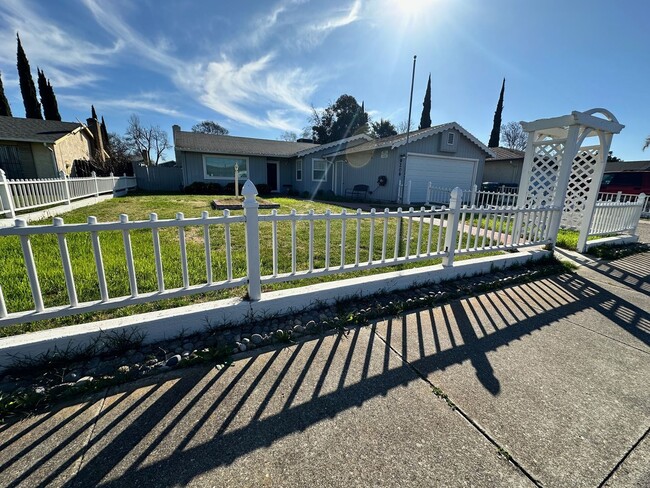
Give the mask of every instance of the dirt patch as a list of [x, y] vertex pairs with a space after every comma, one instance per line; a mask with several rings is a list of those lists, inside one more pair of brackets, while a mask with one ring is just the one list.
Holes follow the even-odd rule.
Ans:
[[[210, 203], [212, 210], [241, 210], [244, 197], [228, 197], [226, 198], [221, 198], [218, 200], [212, 200]], [[279, 204], [274, 203], [258, 198], [257, 200], [259, 204], [259, 209], [269, 209], [280, 208]]]

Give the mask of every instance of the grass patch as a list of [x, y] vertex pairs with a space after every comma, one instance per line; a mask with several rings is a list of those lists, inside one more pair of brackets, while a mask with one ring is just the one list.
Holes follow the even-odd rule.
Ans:
[[593, 247], [588, 249], [587, 253], [596, 257], [607, 260], [619, 259], [625, 257], [636, 254], [650, 251], [650, 245], [643, 243], [633, 243], [633, 244], [602, 246]]
[[[368, 218], [360, 220], [358, 228], [356, 220], [347, 220], [344, 243], [341, 221], [330, 222], [330, 256], [326, 252], [326, 222], [313, 223], [314, 244], [311, 250], [309, 244], [310, 224], [304, 220], [295, 224], [297, 246], [295, 260], [297, 271], [309, 269], [310, 254], [314, 269], [324, 268], [328, 257], [330, 269], [357, 262], [361, 264], [382, 259], [383, 219], [376, 220], [374, 226]], [[199, 217], [204, 210], [215, 216], [224, 212], [211, 210], [209, 201], [222, 196], [172, 194], [166, 195], [133, 194], [72, 211], [63, 216], [66, 223], [85, 223], [91, 214], [101, 222], [117, 221], [123, 212], [132, 220], [148, 220], [150, 213], [156, 212], [159, 219], [174, 219], [177, 212], [183, 212], [186, 218]], [[0, 328], [0, 337], [61, 326], [125, 316], [225, 298], [246, 296], [244, 286], [213, 292], [134, 305], [112, 310], [100, 311]], [[36, 235], [30, 238], [45, 307], [68, 305], [68, 298], [56, 235]], [[9, 313], [34, 309], [19, 239], [12, 236], [0, 238], [0, 251], [5, 263], [0, 269], [0, 281]], [[99, 286], [89, 233], [67, 234], [67, 241], [79, 302], [100, 300]], [[436, 247], [439, 238], [444, 244], [444, 232], [417, 218], [402, 220], [399, 229], [395, 218], [390, 218], [385, 229], [386, 244], [385, 258], [395, 257], [395, 247], [399, 256], [416, 253], [418, 237], [424, 242], [420, 251], [426, 251], [426, 241], [431, 230], [432, 249]], [[125, 254], [121, 232], [101, 232], [100, 239], [109, 297], [130, 296]], [[139, 294], [158, 291], [151, 231], [144, 229], [130, 232]], [[182, 288], [179, 237], [176, 229], [161, 229], [160, 234], [161, 253], [166, 289]], [[202, 226], [185, 228], [190, 285], [205, 284], [207, 274]], [[216, 225], [210, 227], [212, 271], [214, 281], [226, 281], [227, 275], [224, 226]], [[312, 210], [319, 215], [329, 209], [334, 213], [341, 213], [342, 207], [307, 200], [279, 197], [268, 200], [279, 205], [278, 214], [287, 214], [295, 209], [297, 214], [305, 214]], [[234, 279], [246, 277], [244, 223], [230, 224], [232, 258], [232, 275]], [[278, 273], [292, 273], [291, 239], [292, 222], [279, 222], [277, 226], [278, 244]], [[268, 291], [385, 272], [383, 268], [334, 274], [264, 286], [264, 291]], [[273, 271], [272, 223], [260, 222], [261, 275], [271, 275]], [[439, 264], [440, 258], [390, 267], [396, 270]], [[242, 215], [244, 210], [233, 210], [230, 215]], [[49, 219], [32, 224], [50, 225]], [[360, 235], [358, 253], [356, 249], [357, 230]], [[372, 249], [369, 240], [371, 229], [374, 235]], [[472, 255], [462, 255], [455, 259], [469, 259]], [[484, 255], [500, 254], [495, 251], [480, 253]], [[260, 210], [260, 215], [269, 214], [271, 210]], [[468, 235], [462, 236], [464, 248]]]

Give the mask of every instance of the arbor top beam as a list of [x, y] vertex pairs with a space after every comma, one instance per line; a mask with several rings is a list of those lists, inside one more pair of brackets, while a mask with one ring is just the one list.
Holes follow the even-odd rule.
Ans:
[[[608, 110], [601, 108], [596, 108], [584, 112], [574, 111], [568, 115], [544, 119], [540, 119], [530, 122], [520, 122], [525, 132], [531, 132], [539, 131], [555, 137], [559, 135], [558, 129], [562, 129], [565, 136], [569, 126], [577, 125], [612, 134], [618, 134], [625, 126], [619, 123], [617, 119]], [[596, 113], [603, 114], [606, 118], [594, 116]]]

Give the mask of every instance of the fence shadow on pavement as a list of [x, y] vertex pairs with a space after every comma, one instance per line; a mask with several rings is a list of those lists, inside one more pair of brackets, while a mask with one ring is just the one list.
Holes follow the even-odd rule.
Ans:
[[3, 455], [0, 482], [4, 486], [63, 484], [70, 486], [146, 486], [154, 482], [159, 487], [185, 485], [205, 474], [236, 463], [259, 463], [262, 449], [271, 446], [290, 456], [292, 436], [389, 394], [443, 369], [469, 360], [481, 385], [493, 395], [499, 395], [502, 387], [491, 365], [487, 354], [571, 315], [590, 309], [608, 317], [619, 335], [622, 331], [650, 346], [650, 318], [641, 308], [576, 275], [566, 274], [459, 300], [437, 307], [422, 309], [351, 331], [348, 335], [325, 336], [262, 355], [247, 357], [224, 369], [198, 367], [113, 388], [106, 396], [62, 407], [44, 415], [0, 427], [0, 445]]

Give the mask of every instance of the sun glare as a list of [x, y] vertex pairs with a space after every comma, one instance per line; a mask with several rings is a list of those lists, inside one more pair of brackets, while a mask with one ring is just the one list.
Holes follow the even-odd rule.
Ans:
[[401, 19], [407, 21], [416, 21], [424, 16], [427, 16], [435, 6], [438, 0], [397, 0], [389, 3], [388, 11], [393, 11], [392, 13]]

